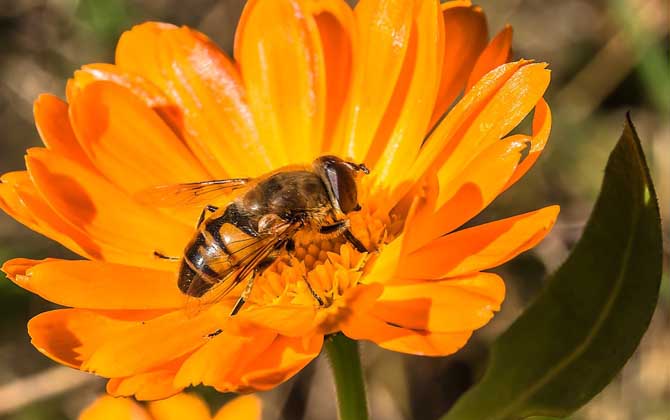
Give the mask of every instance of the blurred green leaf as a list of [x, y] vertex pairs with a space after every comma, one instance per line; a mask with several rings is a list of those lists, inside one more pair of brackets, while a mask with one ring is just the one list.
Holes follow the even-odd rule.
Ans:
[[530, 306], [492, 346], [489, 366], [482, 380], [461, 398], [443, 420], [515, 419], [536, 416], [564, 417], [587, 402], [605, 387], [619, 371], [634, 352], [647, 328], [657, 302], [662, 266], [662, 245], [659, 210], [655, 193], [639, 140], [631, 121], [627, 118], [623, 133], [609, 159], [600, 195], [581, 239], [566, 262], [549, 280], [544, 290]]
[[132, 16], [132, 12], [126, 0], [107, 0], [103, 1], [97, 0], [80, 0], [78, 7], [77, 14], [80, 20], [87, 24], [99, 38], [108, 42], [116, 40], [120, 34], [126, 27]]

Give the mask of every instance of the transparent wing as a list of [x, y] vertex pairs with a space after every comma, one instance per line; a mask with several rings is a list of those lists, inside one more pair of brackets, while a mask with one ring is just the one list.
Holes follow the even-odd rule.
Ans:
[[203, 206], [231, 193], [244, 188], [248, 188], [252, 178], [233, 178], [235, 179], [212, 180], [190, 183], [167, 185], [161, 185], [148, 188], [135, 193], [133, 198], [142, 203], [149, 204], [160, 207], [197, 206]]
[[[301, 226], [286, 222], [276, 226], [273, 233], [239, 241], [243, 246], [235, 251], [231, 256], [223, 255], [218, 263], [222, 264], [227, 263], [228, 259], [237, 256], [236, 263], [220, 274], [219, 279], [211, 279], [218, 282], [206, 292], [198, 288], [208, 288], [209, 285], [200, 284], [199, 286], [192, 283], [187, 293], [186, 312], [191, 316], [200, 312], [203, 308], [219, 302], [252, 274], [254, 269], [282, 245], [286, 240], [294, 235]], [[209, 261], [210, 266], [216, 270], [217, 260]]]

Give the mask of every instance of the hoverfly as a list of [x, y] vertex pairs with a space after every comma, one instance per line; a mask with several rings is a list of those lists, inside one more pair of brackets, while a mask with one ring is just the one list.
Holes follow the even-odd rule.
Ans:
[[[282, 250], [294, 251], [293, 237], [301, 230], [308, 230], [330, 237], [342, 235], [360, 252], [367, 252], [366, 248], [350, 231], [347, 213], [361, 209], [357, 201], [356, 175], [360, 172], [368, 174], [370, 170], [363, 164], [357, 164], [329, 155], [319, 157], [309, 166], [288, 166], [254, 179], [248, 178], [229, 179], [153, 187], [140, 193], [142, 200], [163, 207], [187, 204], [201, 204], [233, 192], [235, 196], [224, 208], [206, 204], [197, 223], [197, 230], [181, 257], [168, 257], [155, 250], [154, 255], [160, 258], [179, 260], [178, 288], [187, 296], [199, 298], [216, 288], [216, 298], [222, 298], [243, 281], [247, 281], [246, 287], [232, 309], [231, 316], [237, 313], [250, 295], [255, 279], [274, 262]], [[312, 291], [313, 296], [321, 303], [320, 298]]]

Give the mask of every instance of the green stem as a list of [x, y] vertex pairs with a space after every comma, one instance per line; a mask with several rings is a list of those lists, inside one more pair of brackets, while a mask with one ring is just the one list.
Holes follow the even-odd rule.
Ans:
[[368, 416], [365, 387], [358, 349], [358, 343], [341, 334], [341, 333], [329, 336], [326, 340], [326, 351], [330, 360], [335, 382], [337, 392], [338, 408], [339, 420], [367, 420]]

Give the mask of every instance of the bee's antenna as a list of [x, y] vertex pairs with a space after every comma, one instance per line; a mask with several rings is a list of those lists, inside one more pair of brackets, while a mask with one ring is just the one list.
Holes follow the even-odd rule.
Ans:
[[370, 171], [364, 163], [360, 163], [362, 164], [357, 165], [357, 170], [361, 171], [366, 175], [370, 173]]

